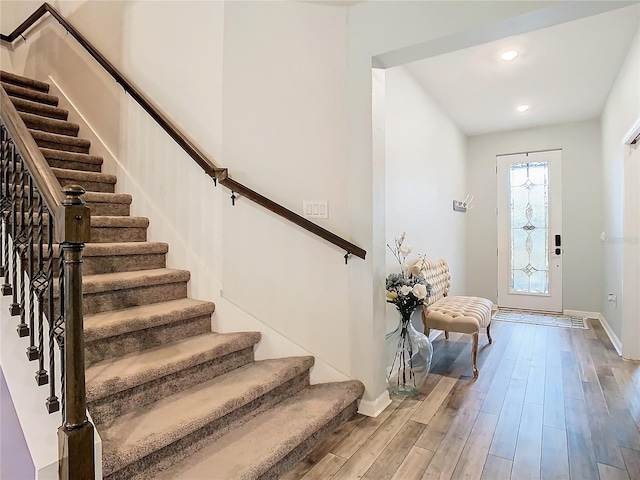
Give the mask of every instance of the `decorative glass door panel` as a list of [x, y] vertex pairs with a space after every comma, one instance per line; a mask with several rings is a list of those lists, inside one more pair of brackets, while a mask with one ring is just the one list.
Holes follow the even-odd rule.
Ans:
[[534, 294], [549, 294], [549, 267], [548, 256], [549, 252], [548, 231], [548, 163], [536, 163], [515, 164], [510, 166], [510, 196], [511, 224], [510, 293], [516, 292]]
[[498, 206], [498, 306], [558, 312], [562, 312], [562, 247], [561, 243], [562, 213], [561, 178], [561, 151], [553, 151], [497, 156]]

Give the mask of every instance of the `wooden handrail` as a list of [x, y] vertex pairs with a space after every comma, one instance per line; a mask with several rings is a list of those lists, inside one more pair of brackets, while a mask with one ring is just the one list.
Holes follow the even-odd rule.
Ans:
[[229, 178], [220, 180], [220, 183], [229, 189], [275, 213], [292, 222], [299, 225], [303, 222], [309, 223], [304, 228], [317, 235], [338, 246], [348, 252], [364, 259], [367, 252], [340, 237], [297, 214], [283, 207], [269, 199], [237, 182]]
[[345, 260], [350, 254], [364, 259], [366, 254], [365, 250], [325, 229], [266, 197], [231, 179], [226, 168], [220, 168], [201, 151], [196, 146], [193, 141], [176, 126], [165, 113], [161, 110], [147, 97], [110, 62], [52, 6], [48, 3], [44, 3], [9, 35], [0, 34], [0, 40], [11, 43], [21, 36], [43, 16], [49, 12], [78, 42], [123, 88], [181, 147], [203, 170], [217, 182], [235, 192], [316, 235], [346, 251]]
[[56, 218], [56, 225], [61, 224], [57, 220], [61, 220], [62, 212], [62, 203], [65, 198], [58, 181], [54, 175], [42, 153], [3, 87], [0, 86], [0, 108], [4, 125], [13, 141], [17, 150], [27, 167], [48, 209]]

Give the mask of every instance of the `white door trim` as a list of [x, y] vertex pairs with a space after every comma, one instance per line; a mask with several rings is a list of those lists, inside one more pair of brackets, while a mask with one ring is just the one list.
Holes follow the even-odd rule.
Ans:
[[[562, 312], [562, 265], [564, 249], [564, 244], [559, 247], [560, 253], [556, 255], [555, 234], [562, 235], [562, 149], [556, 149], [533, 152], [501, 155], [496, 155], [496, 170], [498, 186], [498, 208], [497, 212], [498, 230], [498, 305], [504, 307], [555, 312]], [[549, 191], [548, 248], [549, 288], [548, 293], [540, 294], [517, 292], [512, 292], [510, 288], [511, 280], [511, 249], [510, 240], [511, 236], [510, 203], [510, 188], [508, 184], [510, 165], [518, 163], [538, 162], [548, 162], [549, 168]]]
[[[640, 285], [640, 202], [638, 190], [640, 186], [640, 144], [632, 149], [631, 143], [640, 133], [640, 118], [638, 118], [623, 138], [624, 149], [623, 157], [623, 246], [622, 261], [623, 265], [622, 300], [622, 325], [621, 334], [622, 354], [624, 358], [640, 360], [640, 303], [639, 299]], [[637, 162], [631, 166], [629, 162]]]

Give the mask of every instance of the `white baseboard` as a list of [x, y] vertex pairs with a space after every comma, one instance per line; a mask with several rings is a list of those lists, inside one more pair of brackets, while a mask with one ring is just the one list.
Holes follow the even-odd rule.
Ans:
[[359, 403], [358, 413], [366, 416], [373, 417], [377, 417], [391, 402], [388, 391], [385, 390], [376, 400], [370, 401], [364, 400], [360, 400]]
[[612, 343], [618, 354], [618, 355], [622, 356], [622, 345], [620, 341], [615, 333], [610, 326], [605, 317], [600, 313], [598, 317], [604, 329]]
[[599, 319], [600, 317], [600, 313], [598, 312], [583, 311], [577, 310], [572, 310], [566, 309], [568, 310], [563, 310], [563, 314], [569, 316], [586, 318], [590, 318]]

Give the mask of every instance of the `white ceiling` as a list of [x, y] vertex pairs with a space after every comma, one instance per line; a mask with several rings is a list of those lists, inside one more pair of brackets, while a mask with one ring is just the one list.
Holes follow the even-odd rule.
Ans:
[[[600, 115], [607, 97], [639, 24], [640, 6], [636, 5], [609, 12], [419, 61], [405, 65], [463, 132], [472, 135], [596, 118]], [[500, 54], [508, 50], [518, 50], [519, 56], [511, 62], [501, 61]], [[524, 114], [516, 112], [516, 107], [522, 104], [530, 105], [530, 110]]]

